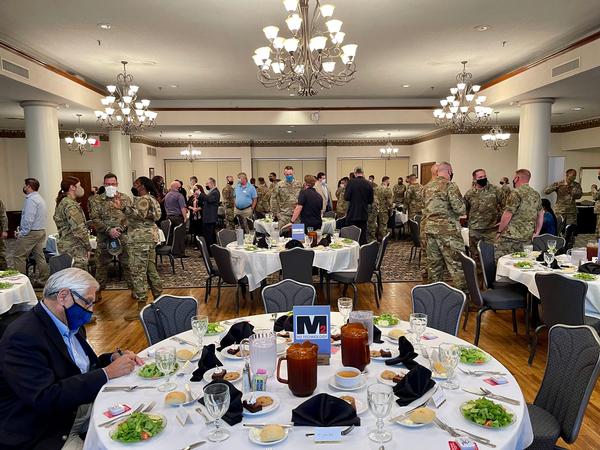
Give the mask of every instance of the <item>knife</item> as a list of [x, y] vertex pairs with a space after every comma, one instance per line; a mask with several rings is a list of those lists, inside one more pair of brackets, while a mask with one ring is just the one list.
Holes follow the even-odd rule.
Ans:
[[170, 338], [181, 344], [184, 344], [196, 347], [198, 345], [191, 342], [177, 336], [174, 336]]
[[462, 390], [468, 393], [479, 396], [486, 397], [507, 403], [513, 405], [518, 406], [520, 405], [520, 401], [511, 398], [496, 394], [489, 392], [491, 393], [480, 391], [474, 391], [467, 388], [462, 388]]
[[197, 447], [204, 445], [207, 442], [205, 441], [201, 441], [194, 443], [187, 446], [182, 449], [183, 450], [191, 450]]

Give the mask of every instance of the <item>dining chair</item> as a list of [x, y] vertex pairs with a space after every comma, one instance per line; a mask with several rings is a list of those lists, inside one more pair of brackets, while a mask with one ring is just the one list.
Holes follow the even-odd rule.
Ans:
[[218, 244], [223, 247], [226, 247], [229, 243], [238, 241], [237, 240], [236, 230], [225, 229], [221, 229], [217, 234], [217, 236]]
[[196, 238], [201, 254], [205, 269], [207, 273], [207, 277], [205, 281], [205, 303], [207, 303], [212, 289], [212, 282], [213, 278], [219, 279], [220, 277], [218, 269], [213, 266], [210, 256], [205, 238], [202, 236], [197, 236]]
[[563, 248], [566, 242], [564, 238], [546, 233], [541, 235], [534, 237], [532, 241], [533, 246], [533, 250], [538, 251], [543, 251], [547, 250], [547, 242], [550, 240], [554, 240], [557, 242], [556, 249], [557, 251]]
[[[160, 222], [160, 227], [163, 232], [165, 239], [164, 245], [165, 245], [169, 245], [170, 243], [171, 223], [171, 219], [166, 219]], [[159, 247], [164, 246], [159, 244]]]
[[408, 221], [411, 239], [413, 243], [410, 251], [409, 262], [416, 258], [418, 251], [418, 263], [420, 264], [421, 260], [421, 256], [422, 250], [420, 236], [420, 222], [413, 220], [409, 219]]
[[331, 218], [335, 219], [335, 211], [327, 211], [323, 213], [322, 217], [325, 218]]
[[377, 308], [379, 308], [379, 294], [377, 284], [373, 279], [377, 257], [380, 245], [376, 240], [368, 244], [365, 244], [360, 247], [359, 254], [358, 266], [356, 271], [342, 272], [334, 272], [327, 274], [326, 280], [327, 286], [327, 295], [328, 303], [330, 303], [330, 281], [333, 280], [338, 282], [344, 284], [343, 295], [345, 295], [347, 290], [348, 285], [352, 286], [354, 292], [353, 299], [353, 303], [355, 308], [358, 297], [358, 291], [357, 284], [366, 283], [371, 283], [374, 290]]
[[[214, 244], [211, 247], [211, 251], [214, 257], [220, 277], [218, 283], [218, 290], [216, 307], [219, 308], [221, 295], [221, 289], [223, 284], [227, 284], [236, 287], [235, 299], [236, 303], [236, 314], [239, 314], [240, 308], [240, 291], [243, 286], [248, 286], [248, 280], [246, 276], [240, 279], [237, 278], [234, 272], [230, 252], [227, 248]], [[252, 292], [250, 292], [250, 300], [253, 300]]]
[[586, 282], [575, 279], [555, 273], [535, 273], [535, 281], [539, 294], [542, 323], [536, 328], [533, 336], [528, 364], [531, 365], [536, 353], [538, 335], [546, 327], [550, 328], [557, 324], [574, 325], [588, 325], [594, 327], [598, 332], [600, 325], [600, 319], [585, 315], [585, 298], [587, 294], [588, 286]]
[[156, 258], [160, 257], [162, 263], [162, 256], [168, 256], [171, 264], [173, 274], [175, 274], [175, 259], [180, 259], [183, 271], [185, 269], [183, 259], [188, 257], [185, 252], [186, 248], [186, 229], [184, 224], [180, 224], [173, 228], [173, 237], [172, 244], [156, 248]]
[[61, 270], [72, 267], [73, 262], [73, 258], [67, 254], [62, 254], [55, 256], [51, 257], [49, 261], [49, 274], [51, 275]]
[[[475, 261], [463, 252], [460, 252], [460, 258], [471, 302], [478, 308], [474, 345], [478, 345], [480, 336], [481, 322], [482, 316], [487, 311], [512, 310], [513, 331], [517, 334], [516, 309], [525, 309], [526, 334], [529, 335], [529, 315], [525, 295], [518, 291], [508, 288], [498, 288], [488, 289], [482, 292], [479, 287]], [[465, 307], [465, 317], [462, 330], [466, 330], [469, 312], [469, 308]]]
[[244, 230], [244, 233], [248, 233], [252, 230], [254, 230], [254, 221], [241, 215], [235, 215], [235, 220], [238, 226]]
[[313, 281], [313, 264], [315, 253], [312, 249], [294, 248], [289, 250], [281, 251], [279, 255], [282, 268], [282, 279], [291, 279], [301, 283], [312, 285]]
[[335, 228], [339, 230], [346, 226], [346, 216], [342, 216], [342, 217], [336, 219], [336, 224]]
[[558, 236], [564, 236], [564, 228], [565, 224], [564, 217], [561, 215], [556, 215], [556, 231]]
[[567, 250], [573, 247], [575, 243], [575, 239], [577, 232], [577, 225], [575, 224], [568, 224], [570, 225], [566, 225], [564, 233], [565, 245], [565, 250]]
[[423, 313], [427, 315], [427, 326], [452, 335], [457, 336], [463, 310], [466, 304], [466, 295], [458, 289], [454, 288], [443, 282], [437, 282], [435, 283], [415, 286], [411, 291], [413, 313]]
[[197, 314], [198, 307], [198, 303], [196, 299], [190, 296], [161, 295], [151, 303], [145, 306], [140, 312], [140, 319], [149, 345], [153, 345], [163, 340], [175, 335], [191, 329], [191, 318]]
[[294, 306], [313, 306], [316, 296], [316, 291], [312, 284], [301, 283], [291, 279], [285, 279], [277, 283], [269, 285], [263, 288], [262, 293], [262, 297], [265, 310], [265, 313], [272, 313], [292, 311]]
[[381, 269], [382, 265], [389, 242], [391, 235], [390, 231], [383, 237], [379, 250], [376, 261], [374, 273], [376, 277], [380, 298], [382, 295], [383, 291], [382, 274]]
[[523, 284], [512, 281], [496, 281], [497, 264], [495, 258], [495, 249], [494, 244], [486, 241], [480, 240], [477, 245], [482, 275], [483, 275], [483, 286], [487, 289], [492, 289], [502, 287], [510, 288], [518, 290], [525, 294], [527, 293], [527, 289]]
[[550, 328], [549, 335], [547, 363], [540, 388], [533, 403], [527, 405], [534, 436], [533, 443], [527, 448], [534, 450], [547, 450], [563, 449], [555, 445], [559, 437], [569, 444], [574, 443], [578, 436], [586, 409], [600, 373], [600, 339], [596, 330], [589, 326], [581, 325], [575, 326], [571, 325], [557, 324]]
[[354, 241], [358, 242], [360, 241], [361, 233], [361, 229], [358, 227], [354, 225], [349, 225], [351, 226], [346, 226], [340, 229], [340, 238], [346, 238], [354, 240]]

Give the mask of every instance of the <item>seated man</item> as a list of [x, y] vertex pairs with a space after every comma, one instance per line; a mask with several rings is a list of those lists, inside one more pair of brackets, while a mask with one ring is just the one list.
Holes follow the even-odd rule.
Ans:
[[86, 341], [84, 326], [91, 319], [94, 299], [99, 285], [89, 273], [76, 268], [68, 268], [52, 275], [46, 283], [41, 302], [10, 325], [0, 341], [0, 449], [38, 449], [42, 450], [82, 448], [83, 443], [79, 435], [86, 432], [92, 403], [105, 383], [110, 379], [130, 374], [142, 361], [136, 355], [128, 351], [97, 356]]

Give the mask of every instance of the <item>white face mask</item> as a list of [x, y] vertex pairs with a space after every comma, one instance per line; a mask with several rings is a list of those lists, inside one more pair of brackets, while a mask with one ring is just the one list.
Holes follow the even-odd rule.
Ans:
[[75, 194], [77, 198], [80, 198], [84, 196], [85, 192], [83, 187], [82, 186], [78, 186], [77, 185]]
[[105, 189], [105, 193], [108, 198], [112, 198], [115, 197], [118, 188], [115, 186], [106, 186]]

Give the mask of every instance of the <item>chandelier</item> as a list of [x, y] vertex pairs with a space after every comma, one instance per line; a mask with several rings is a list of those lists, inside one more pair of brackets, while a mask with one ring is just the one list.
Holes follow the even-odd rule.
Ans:
[[500, 149], [506, 146], [507, 142], [510, 137], [510, 133], [504, 133], [502, 129], [498, 124], [498, 116], [499, 112], [495, 112], [495, 121], [494, 125], [488, 133], [481, 136], [482, 140], [484, 141], [485, 147], [490, 148], [495, 151]]
[[104, 128], [120, 128], [123, 135], [130, 135], [142, 129], [154, 127], [157, 113], [149, 110], [150, 99], [143, 99], [138, 101], [137, 97], [139, 86], [132, 84], [133, 80], [133, 76], [126, 71], [127, 61], [120, 61], [123, 65], [123, 72], [117, 75], [117, 85], [107, 85], [109, 95], [100, 100], [104, 107], [104, 111], [95, 111], [95, 115], [97, 119], [97, 123]]
[[[190, 162], [200, 159], [201, 153], [203, 153], [199, 150], [193, 149], [192, 142], [190, 141], [187, 146], [188, 147], [180, 152], [180, 153], [184, 158]], [[189, 136], [191, 140], [192, 135], [189, 135]]]
[[466, 67], [467, 61], [462, 61], [463, 69], [456, 77], [457, 82], [456, 86], [450, 89], [451, 95], [440, 101], [442, 108], [435, 109], [433, 113], [436, 125], [452, 129], [455, 131], [462, 132], [480, 126], [487, 124], [493, 108], [483, 106], [486, 96], [476, 94], [480, 91], [481, 86], [472, 84], [472, 74], [465, 71]]
[[389, 132], [388, 134], [388, 142], [385, 147], [380, 148], [380, 155], [382, 158], [389, 159], [398, 157], [399, 150], [398, 148], [393, 146], [391, 142], [391, 138]]
[[[309, 10], [309, 0], [282, 0], [288, 15], [285, 21], [292, 36], [288, 38], [278, 35], [280, 29], [276, 26], [268, 26], [262, 29], [270, 45], [256, 49], [253, 59], [258, 68], [258, 79], [265, 87], [292, 90], [300, 96], [314, 96], [321, 90], [344, 85], [353, 79], [356, 71], [355, 57], [357, 44], [347, 44], [342, 46], [345, 36], [341, 29], [343, 22], [332, 18], [335, 7], [329, 3], [321, 5], [319, 0], [315, 1], [314, 9], [311, 14]], [[336, 71], [337, 59], [341, 59], [341, 68]]]
[[73, 136], [69, 136], [65, 137], [65, 141], [70, 151], [78, 151], [82, 157], [86, 152], [93, 152], [92, 146], [96, 144], [97, 140], [94, 138], [88, 138], [87, 134], [83, 128], [81, 128], [81, 120], [82, 114], [77, 114], [78, 120], [78, 127], [74, 130]]

